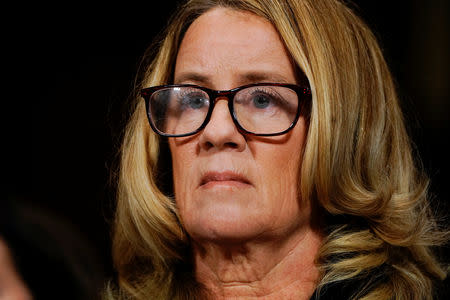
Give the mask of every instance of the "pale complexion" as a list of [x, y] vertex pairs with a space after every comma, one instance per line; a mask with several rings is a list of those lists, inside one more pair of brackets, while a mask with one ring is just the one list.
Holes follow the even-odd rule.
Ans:
[[[274, 137], [256, 137], [243, 134], [234, 125], [227, 106], [227, 98], [218, 99], [211, 119], [206, 128], [195, 136], [169, 139], [173, 163], [175, 196], [184, 227], [192, 238], [197, 280], [206, 286], [212, 299], [309, 299], [317, 285], [318, 273], [314, 261], [321, 240], [320, 234], [313, 229], [313, 219], [310, 203], [301, 199], [298, 188], [302, 155], [308, 125], [302, 115], [290, 133]], [[191, 83], [219, 90], [231, 89], [241, 85], [257, 82], [273, 82], [296, 83], [295, 68], [275, 28], [266, 20], [250, 13], [224, 8], [215, 8], [200, 16], [188, 29], [180, 47], [176, 62], [174, 78], [175, 83]]]

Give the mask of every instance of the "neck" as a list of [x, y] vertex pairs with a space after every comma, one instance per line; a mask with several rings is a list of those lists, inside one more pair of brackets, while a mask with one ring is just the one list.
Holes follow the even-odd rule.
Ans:
[[320, 233], [308, 228], [286, 239], [274, 239], [262, 241], [253, 241], [242, 243], [194, 242], [194, 255], [197, 280], [205, 286], [211, 299], [309, 299], [315, 290], [319, 276], [319, 272], [314, 263], [321, 241]]

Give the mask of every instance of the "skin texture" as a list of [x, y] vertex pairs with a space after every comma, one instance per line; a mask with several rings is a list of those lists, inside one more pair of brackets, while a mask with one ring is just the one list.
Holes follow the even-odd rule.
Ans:
[[[173, 164], [175, 196], [183, 224], [193, 242], [197, 279], [205, 285], [210, 293], [210, 298], [221, 299], [309, 299], [314, 290], [318, 274], [313, 262], [320, 242], [320, 234], [314, 230], [310, 203], [301, 199], [298, 189], [301, 161], [308, 126], [302, 115], [290, 133], [274, 137], [260, 137], [248, 136], [238, 131], [231, 118], [226, 98], [218, 98], [211, 120], [204, 130], [195, 136], [169, 139]], [[215, 8], [200, 16], [188, 29], [179, 50], [174, 76], [175, 82], [195, 84], [219, 90], [231, 89], [246, 84], [258, 82], [273, 82], [296, 83], [295, 69], [289, 56], [274, 27], [264, 19], [250, 13], [223, 8]]]

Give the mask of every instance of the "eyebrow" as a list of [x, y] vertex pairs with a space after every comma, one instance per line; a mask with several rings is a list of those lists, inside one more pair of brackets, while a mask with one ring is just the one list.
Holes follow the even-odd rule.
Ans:
[[193, 72], [188, 72], [186, 73], [182, 73], [177, 79], [174, 83], [176, 84], [188, 82], [193, 82], [207, 85], [211, 83], [208, 76], [203, 75], [199, 73]]
[[243, 75], [240, 79], [244, 79], [242, 80], [249, 83], [264, 82], [269, 82], [284, 83], [288, 83], [288, 80], [284, 77], [278, 74], [262, 72], [258, 72], [256, 71], [254, 72], [250, 72]]
[[[271, 73], [262, 71], [253, 71], [238, 75], [238, 81], [239, 85], [254, 83], [265, 82], [286, 83], [290, 83], [286, 78], [281, 75], [275, 73]], [[201, 74], [196, 72], [187, 72], [180, 75], [175, 82], [176, 83], [193, 82], [200, 85], [204, 85], [210, 87], [213, 85], [210, 79], [210, 76]]]

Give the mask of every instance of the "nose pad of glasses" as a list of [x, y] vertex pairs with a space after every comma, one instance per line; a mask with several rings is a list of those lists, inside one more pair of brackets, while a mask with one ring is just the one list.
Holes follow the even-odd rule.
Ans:
[[235, 126], [231, 111], [228, 103], [229, 99], [226, 97], [219, 97], [214, 100], [213, 109], [212, 109], [210, 118], [208, 124], [205, 126], [209, 126], [212, 122], [216, 122], [215, 118], [216, 119], [219, 118], [219, 122], [222, 122], [226, 120], [231, 125]]
[[215, 147], [220, 148], [226, 147], [238, 149], [245, 143], [245, 139], [240, 133], [232, 117], [227, 101], [221, 101], [224, 100], [229, 100], [225, 97], [222, 97], [215, 100], [214, 106], [210, 118], [203, 131], [201, 138], [201, 143], [204, 147], [209, 148]]

